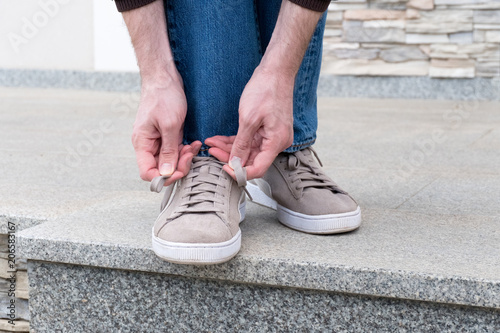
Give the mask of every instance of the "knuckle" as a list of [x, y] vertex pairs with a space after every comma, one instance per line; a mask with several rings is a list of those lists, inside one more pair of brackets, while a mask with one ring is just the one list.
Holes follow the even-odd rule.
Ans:
[[145, 181], [150, 181], [151, 179], [150, 180], [147, 173], [148, 172], [144, 170], [140, 170], [139, 174], [141, 179]]
[[250, 128], [255, 127], [261, 122], [262, 116], [260, 112], [248, 113], [250, 112], [246, 112], [241, 114], [240, 119], [241, 125], [243, 126], [252, 127]]
[[171, 157], [173, 157], [177, 155], [178, 151], [179, 150], [175, 147], [166, 146], [162, 146], [160, 150], [160, 154], [164, 156]]
[[238, 140], [238, 141], [234, 143], [235, 148], [240, 151], [245, 151], [251, 148], [251, 143], [244, 140]]

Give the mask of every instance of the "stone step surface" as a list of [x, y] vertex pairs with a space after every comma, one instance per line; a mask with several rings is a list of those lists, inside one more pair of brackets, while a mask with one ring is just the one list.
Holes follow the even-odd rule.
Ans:
[[[133, 94], [62, 90], [0, 89], [0, 172], [0, 213], [4, 221], [17, 224], [18, 255], [28, 259], [31, 328], [35, 331], [77, 331], [86, 326], [103, 332], [114, 326], [123, 331], [147, 331], [147, 327], [181, 327], [178, 331], [201, 330], [223, 331], [231, 328], [252, 331], [305, 329], [311, 327], [328, 331], [371, 331], [375, 330], [424, 331], [460, 330], [492, 332], [500, 329], [500, 180], [498, 167], [500, 160], [500, 106], [499, 102], [406, 100], [320, 99], [318, 140], [315, 146], [327, 171], [337, 183], [357, 199], [362, 209], [364, 225], [357, 231], [344, 235], [318, 236], [299, 233], [280, 225], [273, 210], [249, 204], [246, 219], [241, 225], [243, 238], [241, 251], [236, 258], [223, 265], [199, 267], [168, 264], [154, 256], [150, 246], [151, 228], [158, 212], [161, 195], [148, 192], [148, 185], [139, 179], [130, 137], [138, 96]], [[5, 233], [7, 223], [2, 223], [0, 232]]]

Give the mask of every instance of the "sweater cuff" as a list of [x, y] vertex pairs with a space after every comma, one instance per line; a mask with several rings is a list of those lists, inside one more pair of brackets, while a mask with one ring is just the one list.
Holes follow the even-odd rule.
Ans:
[[137, 8], [144, 6], [157, 0], [115, 0], [115, 3], [118, 10], [120, 12], [128, 11]]
[[323, 12], [326, 11], [331, 1], [329, 0], [290, 0], [291, 2], [308, 9], [319, 12]]

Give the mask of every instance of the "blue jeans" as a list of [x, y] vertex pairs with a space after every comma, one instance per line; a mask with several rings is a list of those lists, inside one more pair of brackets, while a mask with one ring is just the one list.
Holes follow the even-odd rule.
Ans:
[[[203, 142], [206, 138], [216, 135], [232, 136], [236, 134], [238, 129], [238, 109], [240, 97], [254, 70], [259, 64], [269, 42], [278, 16], [281, 0], [225, 0], [208, 0], [204, 1], [186, 0], [164, 0], [169, 38], [177, 68], [183, 78], [188, 107], [184, 128], [184, 144], [199, 140]], [[312, 145], [316, 139], [317, 121], [317, 98], [316, 93], [321, 65], [323, 32], [326, 18], [326, 13], [319, 22], [306, 53], [296, 78], [294, 90], [294, 143], [285, 151], [293, 152]], [[208, 156], [208, 147], [203, 145], [199, 155]]]

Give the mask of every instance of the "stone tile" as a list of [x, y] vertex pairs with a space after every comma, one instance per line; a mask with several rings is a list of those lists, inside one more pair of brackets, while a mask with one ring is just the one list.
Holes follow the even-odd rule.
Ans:
[[474, 77], [475, 73], [475, 65], [474, 61], [457, 59], [443, 60], [432, 59], [431, 64], [429, 71], [429, 77], [442, 77], [465, 78], [470, 78]]
[[[356, 76], [347, 74], [343, 75], [333, 75], [329, 74], [324, 71], [321, 76], [318, 92], [319, 96], [324, 97], [353, 98], [384, 98], [386, 102], [390, 99], [399, 99], [403, 98], [412, 99], [412, 104], [420, 99], [428, 100], [432, 99], [470, 102], [475, 101], [496, 101], [500, 100], [500, 81], [496, 78], [492, 79], [486, 78], [480, 78], [468, 79], [465, 84], [464, 80], [460, 79], [442, 79], [430, 78], [427, 76], [404, 76], [400, 77], [390, 76]], [[400, 108], [402, 110], [406, 109], [408, 103]], [[329, 63], [325, 63], [323, 70]]]
[[333, 37], [337, 37], [342, 36], [342, 30], [340, 29], [326, 29], [324, 33], [324, 37], [328, 38]]
[[496, 77], [500, 76], [500, 66], [499, 62], [485, 61], [479, 61], [477, 62], [476, 63], [476, 76], [485, 77]]
[[474, 30], [473, 34], [474, 42], [485, 42], [486, 40], [486, 31], [484, 30]]
[[30, 330], [30, 326], [28, 321], [22, 320], [17, 320], [15, 321], [15, 325], [10, 324], [8, 320], [6, 319], [0, 319], [0, 330], [3, 332], [29, 332]]
[[331, 2], [328, 8], [329, 13], [330, 12], [340, 11], [351, 10], [355, 10], [364, 9], [368, 7], [369, 6], [365, 3], [337, 3]]
[[455, 5], [445, 6], [450, 8], [451, 9], [468, 9], [481, 10], [485, 10], [500, 9], [500, 3], [498, 2], [489, 1], [489, 2], [482, 3], [468, 4], [459, 5]]
[[414, 47], [408, 46], [410, 47], [397, 47], [389, 49], [382, 50], [380, 54], [380, 58], [385, 61], [390, 63], [407, 61], [414, 60], [423, 60], [428, 59], [428, 56], [421, 51], [418, 47]]
[[434, 0], [409, 0], [407, 4], [408, 7], [413, 8], [425, 10], [432, 10], [434, 7]]
[[448, 35], [444, 34], [415, 34], [407, 33], [406, 36], [406, 44], [422, 44], [443, 43], [448, 43], [449, 41]]
[[343, 12], [339, 11], [329, 11], [327, 15], [327, 24], [331, 22], [342, 22], [343, 16]]
[[[474, 24], [474, 29], [485, 30], [500, 30], [500, 24]], [[500, 2], [499, 5], [500, 7]]]
[[[357, 232], [329, 237], [308, 235], [288, 229], [277, 222], [273, 211], [249, 204], [246, 221], [241, 225], [243, 236], [242, 249], [237, 258], [224, 265], [198, 267], [168, 264], [156, 258], [150, 249], [150, 229], [157, 213], [152, 202], [138, 193], [74, 215], [70, 218], [47, 223], [21, 232], [19, 237], [23, 255], [31, 259], [133, 270], [150, 271], [244, 282], [288, 286], [413, 299], [497, 307], [500, 303], [496, 289], [500, 289], [498, 281], [499, 254], [497, 245], [500, 240], [497, 219], [484, 216], [463, 216], [428, 213], [412, 213], [402, 210], [363, 210], [364, 224]], [[449, 288], [445, 295], [438, 290], [444, 287]], [[492, 282], [483, 284], [483, 278]], [[472, 250], [471, 244], [479, 245]]]
[[486, 31], [485, 37], [485, 41], [491, 43], [500, 43], [500, 30], [495, 31], [491, 30], [493, 31]]
[[449, 35], [449, 38], [451, 43], [464, 44], [472, 44], [473, 42], [473, 32], [459, 32], [457, 33], [453, 33]]
[[421, 33], [442, 34], [473, 31], [473, 23], [449, 22], [424, 22], [408, 21], [406, 24], [406, 31], [409, 33]]
[[[32, 259], [209, 278], [223, 280], [304, 288], [480, 306], [499, 307], [500, 284], [498, 280], [498, 210], [494, 195], [487, 196], [487, 190], [497, 191], [499, 134], [496, 126], [500, 121], [498, 103], [408, 100], [323, 99], [319, 100], [321, 118], [317, 148], [328, 171], [339, 184], [354, 195], [362, 205], [364, 224], [358, 232], [330, 237], [307, 235], [293, 231], [279, 224], [273, 211], [249, 204], [247, 219], [241, 226], [244, 234], [242, 251], [238, 257], [227, 264], [214, 267], [199, 267], [172, 265], [155, 258], [150, 247], [150, 231], [157, 214], [161, 195], [149, 192], [146, 183], [139, 180], [132, 149], [112, 155], [112, 147], [103, 144], [102, 149], [61, 174], [56, 172], [55, 165], [67, 163], [65, 153], [58, 150], [30, 154], [28, 144], [17, 150], [1, 147], [0, 211], [2, 223], [6, 221], [5, 214], [20, 216], [23, 220], [50, 219], [49, 221], [18, 233], [21, 250]], [[75, 100], [94, 99], [91, 103], [77, 110], [67, 121], [85, 118], [84, 108], [91, 108], [88, 125], [99, 120], [99, 109], [106, 109], [115, 95], [69, 92], [60, 103], [45, 114], [47, 123], [69, 104], [73, 93]], [[441, 80], [383, 81], [367, 81], [372, 89], [397, 91], [398, 87], [432, 87], [433, 93], [446, 94], [446, 88], [434, 85]], [[400, 158], [409, 158], [412, 151], [426, 148], [431, 151], [421, 165], [407, 177], [394, 183], [392, 177], [400, 171]], [[22, 101], [23, 107], [18, 107], [21, 116], [27, 116], [39, 97], [48, 111], [60, 92], [34, 91], [32, 97]], [[475, 79], [470, 81], [467, 93], [477, 99], [495, 94], [488, 91], [495, 88]], [[15, 107], [15, 101], [25, 95], [21, 92], [1, 92], [3, 106]], [[435, 128], [445, 130], [446, 140], [430, 149], [426, 140], [434, 138]], [[120, 140], [129, 141], [126, 131], [117, 131], [114, 144]], [[23, 127], [9, 114], [1, 114], [14, 126]], [[461, 202], [468, 191], [477, 197], [469, 202]], [[485, 215], [471, 210], [483, 204]], [[449, 203], [449, 211], [438, 209]], [[118, 127], [129, 126], [125, 120]], [[51, 146], [32, 146], [47, 149]]]
[[498, 24], [499, 21], [500, 23], [500, 10], [493, 10], [485, 11], [481, 10], [477, 10], [475, 11], [474, 12], [474, 18], [473, 16], [474, 23], [489, 24]]
[[336, 43], [334, 44], [327, 44], [323, 46], [323, 50], [344, 49], [357, 49], [361, 46], [360, 45], [359, 43]]
[[0, 211], [2, 215], [7, 217], [7, 221], [15, 218], [22, 219], [29, 219], [34, 220], [33, 225], [37, 221], [41, 222], [74, 212], [104, 201], [111, 201], [119, 195], [119, 192], [106, 191], [84, 188], [75, 189], [75, 187], [65, 187], [29, 184], [17, 185], [3, 184], [0, 194]]
[[404, 43], [405, 39], [405, 34], [404, 30], [400, 29], [390, 28], [351, 28], [353, 29], [344, 30], [343, 37], [344, 42], [383, 42]]
[[406, 11], [390, 11], [386, 10], [364, 9], [358, 10], [346, 10], [344, 14], [344, 19], [347, 20], [363, 20], [361, 21], [368, 20], [400, 20], [405, 19], [406, 15]]
[[460, 59], [465, 59], [463, 60], [469, 59], [469, 55], [465, 54], [457, 53], [442, 53], [436, 52], [432, 53], [431, 51], [430, 56], [433, 59], [441, 60]]
[[440, 10], [437, 9], [433, 11], [420, 11], [420, 17], [421, 21], [436, 22], [455, 22], [468, 23], [472, 23], [473, 15], [473, 10], [450, 10], [452, 9]]
[[35, 331], [102, 332], [146, 332], [167, 331], [194, 332], [349, 332], [357, 333], [387, 331], [394, 332], [447, 332], [493, 332], [498, 330], [498, 311], [484, 309], [379, 298], [284, 288], [276, 288], [144, 273], [140, 272], [133, 273], [122, 271], [42, 263], [32, 264], [35, 292], [31, 302], [33, 308], [32, 327]]
[[498, 204], [500, 198], [498, 194], [500, 190], [500, 173], [495, 170], [491, 170], [497, 174], [487, 175], [455, 175], [443, 176], [438, 179], [400, 206], [399, 209], [416, 212], [423, 212], [439, 214], [471, 215], [496, 216], [496, 223], [500, 222], [500, 208]]
[[4, 176], [0, 180], [0, 184], [10, 184], [14, 190], [17, 185], [20, 189], [32, 185], [63, 187], [72, 187], [106, 191], [133, 190], [146, 187], [145, 182], [140, 181], [138, 168], [133, 153], [125, 157], [119, 156], [96, 154], [88, 156], [83, 156], [79, 159], [73, 159], [70, 154], [49, 153], [33, 155], [31, 164], [26, 163], [26, 153], [20, 152], [0, 152], [0, 157], [5, 158], [5, 163], [0, 165], [0, 170]]
[[388, 63], [381, 60], [349, 59], [347, 60], [329, 61], [323, 64], [322, 71], [326, 74], [349, 75], [370, 75], [377, 76], [381, 75], [400, 76], [424, 76], [428, 74], [429, 66], [429, 62], [425, 61], [410, 61], [402, 63]]
[[342, 49], [336, 48], [326, 53], [327, 56], [330, 55], [334, 56], [340, 59], [376, 59], [380, 50], [376, 49], [366, 49], [362, 48], [356, 49]]
[[[364, 28], [390, 28], [405, 29], [406, 24], [405, 20], [370, 20], [368, 21], [363, 21], [363, 24], [362, 24]], [[349, 22], [351, 21], [347, 21], [345, 22]]]
[[430, 44], [431, 52], [447, 53], [454, 54], [467, 54], [474, 55], [483, 54], [490, 51], [499, 51], [499, 46], [494, 44], [488, 43], [474, 43], [466, 45], [450, 44]]
[[409, 8], [406, 10], [406, 14], [405, 18], [408, 20], [412, 20], [419, 19], [421, 16], [420, 11], [419, 11], [415, 9]]

